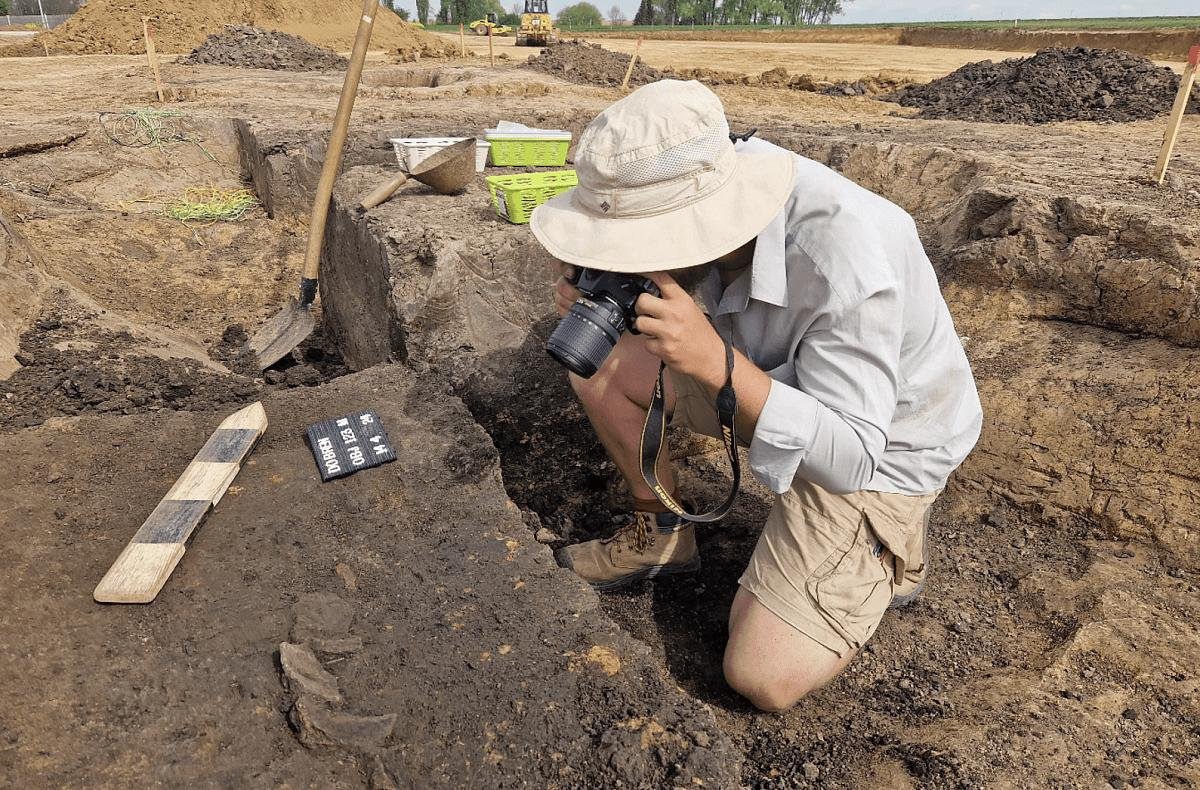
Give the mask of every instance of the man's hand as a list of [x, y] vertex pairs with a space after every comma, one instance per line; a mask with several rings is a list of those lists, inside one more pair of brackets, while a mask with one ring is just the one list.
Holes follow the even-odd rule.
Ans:
[[565, 276], [572, 267], [568, 264], [557, 262], [561, 276], [555, 284], [554, 295], [555, 305], [560, 317], [565, 316], [576, 300], [583, 294], [567, 280]]
[[638, 332], [647, 337], [646, 349], [661, 359], [674, 371], [690, 376], [715, 389], [723, 385], [726, 379], [724, 343], [695, 301], [669, 274], [657, 272], [645, 275], [657, 284], [662, 294], [660, 298], [647, 293], [640, 296], [635, 306], [638, 317], [635, 325]]

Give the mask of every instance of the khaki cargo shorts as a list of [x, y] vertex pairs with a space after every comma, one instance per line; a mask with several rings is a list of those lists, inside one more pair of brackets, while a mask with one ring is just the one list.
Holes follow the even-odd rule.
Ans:
[[[777, 497], [749, 563], [738, 582], [766, 608], [800, 632], [841, 656], [864, 645], [873, 635], [896, 590], [902, 586], [906, 570], [923, 571], [923, 539], [930, 508], [939, 493], [915, 496], [864, 490], [850, 494], [833, 494], [798, 477], [789, 491]], [[699, 433], [720, 437], [720, 428], [715, 409], [703, 388], [690, 378], [671, 374], [678, 400], [671, 422]]]

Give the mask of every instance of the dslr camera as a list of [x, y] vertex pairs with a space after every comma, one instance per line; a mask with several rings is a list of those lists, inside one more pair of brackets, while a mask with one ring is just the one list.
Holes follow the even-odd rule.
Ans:
[[546, 350], [555, 360], [580, 377], [589, 378], [600, 368], [625, 330], [638, 334], [633, 327], [636, 317], [634, 306], [639, 296], [644, 293], [662, 296], [654, 281], [640, 276], [601, 271], [580, 267], [569, 267], [563, 277], [582, 293], [556, 327], [546, 343]]

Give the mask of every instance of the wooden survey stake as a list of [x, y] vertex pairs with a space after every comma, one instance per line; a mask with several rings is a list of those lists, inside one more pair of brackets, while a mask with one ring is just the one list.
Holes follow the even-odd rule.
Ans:
[[155, 598], [184, 554], [190, 538], [209, 511], [217, 504], [240, 470], [240, 466], [267, 428], [267, 417], [260, 401], [226, 417], [124, 549], [95, 589], [93, 596], [98, 603], [149, 603]]
[[627, 90], [639, 54], [643, 39], [640, 35], [636, 40], [635, 49], [632, 55], [621, 85], [621, 90]]
[[1191, 96], [1192, 89], [1200, 62], [1200, 44], [1190, 49], [1186, 68], [1182, 76], [1179, 89], [1168, 122], [1167, 128], [1154, 171], [1153, 178], [1155, 183], [1161, 185], [1165, 179], [1167, 169], [1178, 135], [1182, 120]]
[[149, 24], [151, 17], [142, 17], [144, 37], [148, 62], [152, 70], [156, 85], [158, 99], [160, 103], [165, 103], [165, 98], [160, 73], [158, 60], [153, 38], [154, 28]]
[[460, 56], [465, 59], [466, 58], [465, 37], [464, 27], [463, 23], [460, 23]]
[[495, 65], [495, 59], [493, 45], [493, 41], [492, 26], [489, 25], [487, 29], [489, 58], [490, 66], [493, 69]]

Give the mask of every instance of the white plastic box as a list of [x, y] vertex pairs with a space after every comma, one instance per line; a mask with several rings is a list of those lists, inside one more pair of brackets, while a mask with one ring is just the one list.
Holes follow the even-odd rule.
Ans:
[[[456, 143], [471, 138], [460, 137], [456, 138], [391, 138], [398, 163], [403, 170], [409, 171], [437, 151]], [[476, 172], [483, 172], [487, 162], [490, 143], [484, 140], [477, 140], [476, 159]]]

